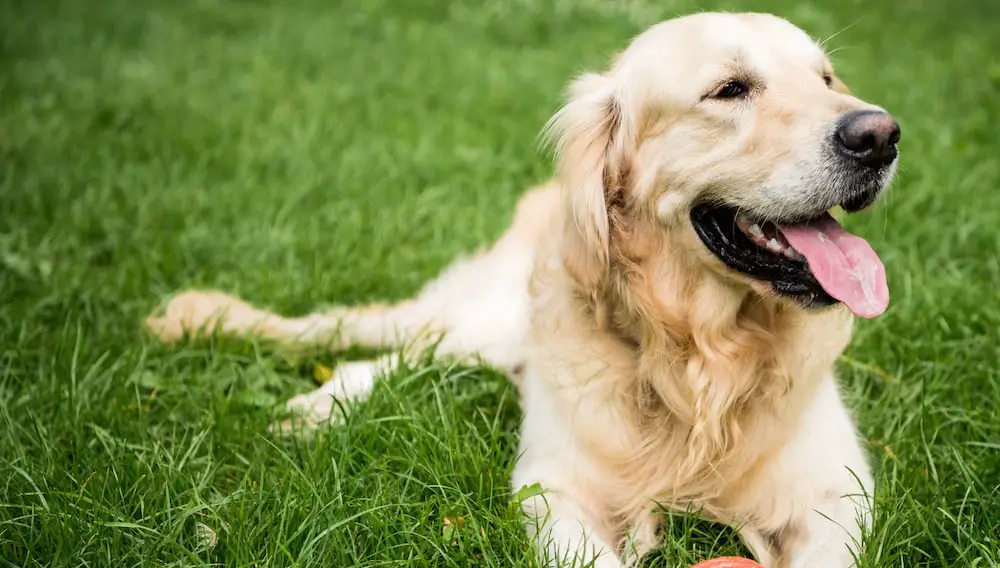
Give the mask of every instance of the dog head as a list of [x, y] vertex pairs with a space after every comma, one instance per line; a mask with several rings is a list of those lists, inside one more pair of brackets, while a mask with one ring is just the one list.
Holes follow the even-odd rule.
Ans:
[[[858, 315], [871, 318], [885, 311], [889, 297], [882, 263], [865, 241], [843, 230], [828, 212], [837, 206], [851, 213], [868, 207], [884, 192], [896, 170], [900, 129], [895, 120], [881, 108], [853, 97], [836, 75], [821, 47], [799, 28], [778, 17], [761, 14], [702, 13], [662, 22], [637, 37], [604, 74], [586, 74], [572, 83], [566, 104], [548, 125], [556, 140], [560, 175], [581, 254], [578, 278], [599, 278], [625, 257], [640, 265], [652, 255], [672, 255], [686, 272], [705, 274], [732, 289], [751, 291], [808, 308], [842, 302]], [[636, 245], [636, 234], [643, 233], [647, 246]]]

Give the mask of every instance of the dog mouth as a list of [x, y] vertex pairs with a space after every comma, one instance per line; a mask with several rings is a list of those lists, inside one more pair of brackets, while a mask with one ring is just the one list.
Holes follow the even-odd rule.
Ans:
[[848, 232], [827, 212], [812, 218], [790, 222], [769, 220], [755, 217], [730, 206], [705, 203], [693, 208], [691, 212], [692, 223], [703, 244], [729, 268], [756, 280], [766, 282], [777, 293], [792, 299], [805, 307], [821, 307], [841, 302], [859, 317], [872, 318], [882, 314], [888, 307], [889, 295], [883, 264], [866, 240]]

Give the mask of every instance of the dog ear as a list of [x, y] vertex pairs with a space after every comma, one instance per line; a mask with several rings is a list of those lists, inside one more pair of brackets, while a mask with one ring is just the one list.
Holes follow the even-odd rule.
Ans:
[[555, 143], [558, 173], [568, 214], [567, 263], [575, 278], [585, 285], [596, 285], [603, 281], [609, 268], [610, 240], [611, 231], [608, 207], [609, 199], [620, 199], [620, 181], [627, 142], [631, 136], [628, 119], [623, 114], [622, 105], [613, 80], [607, 76], [589, 73], [578, 78], [570, 85], [567, 103], [555, 114], [546, 127], [546, 132]]

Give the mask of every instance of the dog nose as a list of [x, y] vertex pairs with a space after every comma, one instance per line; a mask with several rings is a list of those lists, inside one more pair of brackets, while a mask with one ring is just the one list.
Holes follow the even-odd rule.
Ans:
[[890, 164], [898, 155], [897, 145], [901, 132], [898, 124], [887, 112], [868, 110], [849, 112], [841, 117], [835, 135], [836, 141], [842, 154], [846, 155], [869, 167], [878, 167]]

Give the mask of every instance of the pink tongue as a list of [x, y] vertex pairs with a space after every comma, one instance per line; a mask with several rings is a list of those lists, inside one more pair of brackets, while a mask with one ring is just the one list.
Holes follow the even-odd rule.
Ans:
[[872, 318], [882, 314], [888, 308], [889, 294], [884, 267], [876, 253], [865, 240], [848, 232], [829, 214], [819, 219], [803, 225], [785, 226], [779, 225], [780, 231], [791, 245], [808, 260], [809, 269], [827, 293], [834, 298], [844, 303], [856, 315], [866, 318]]

